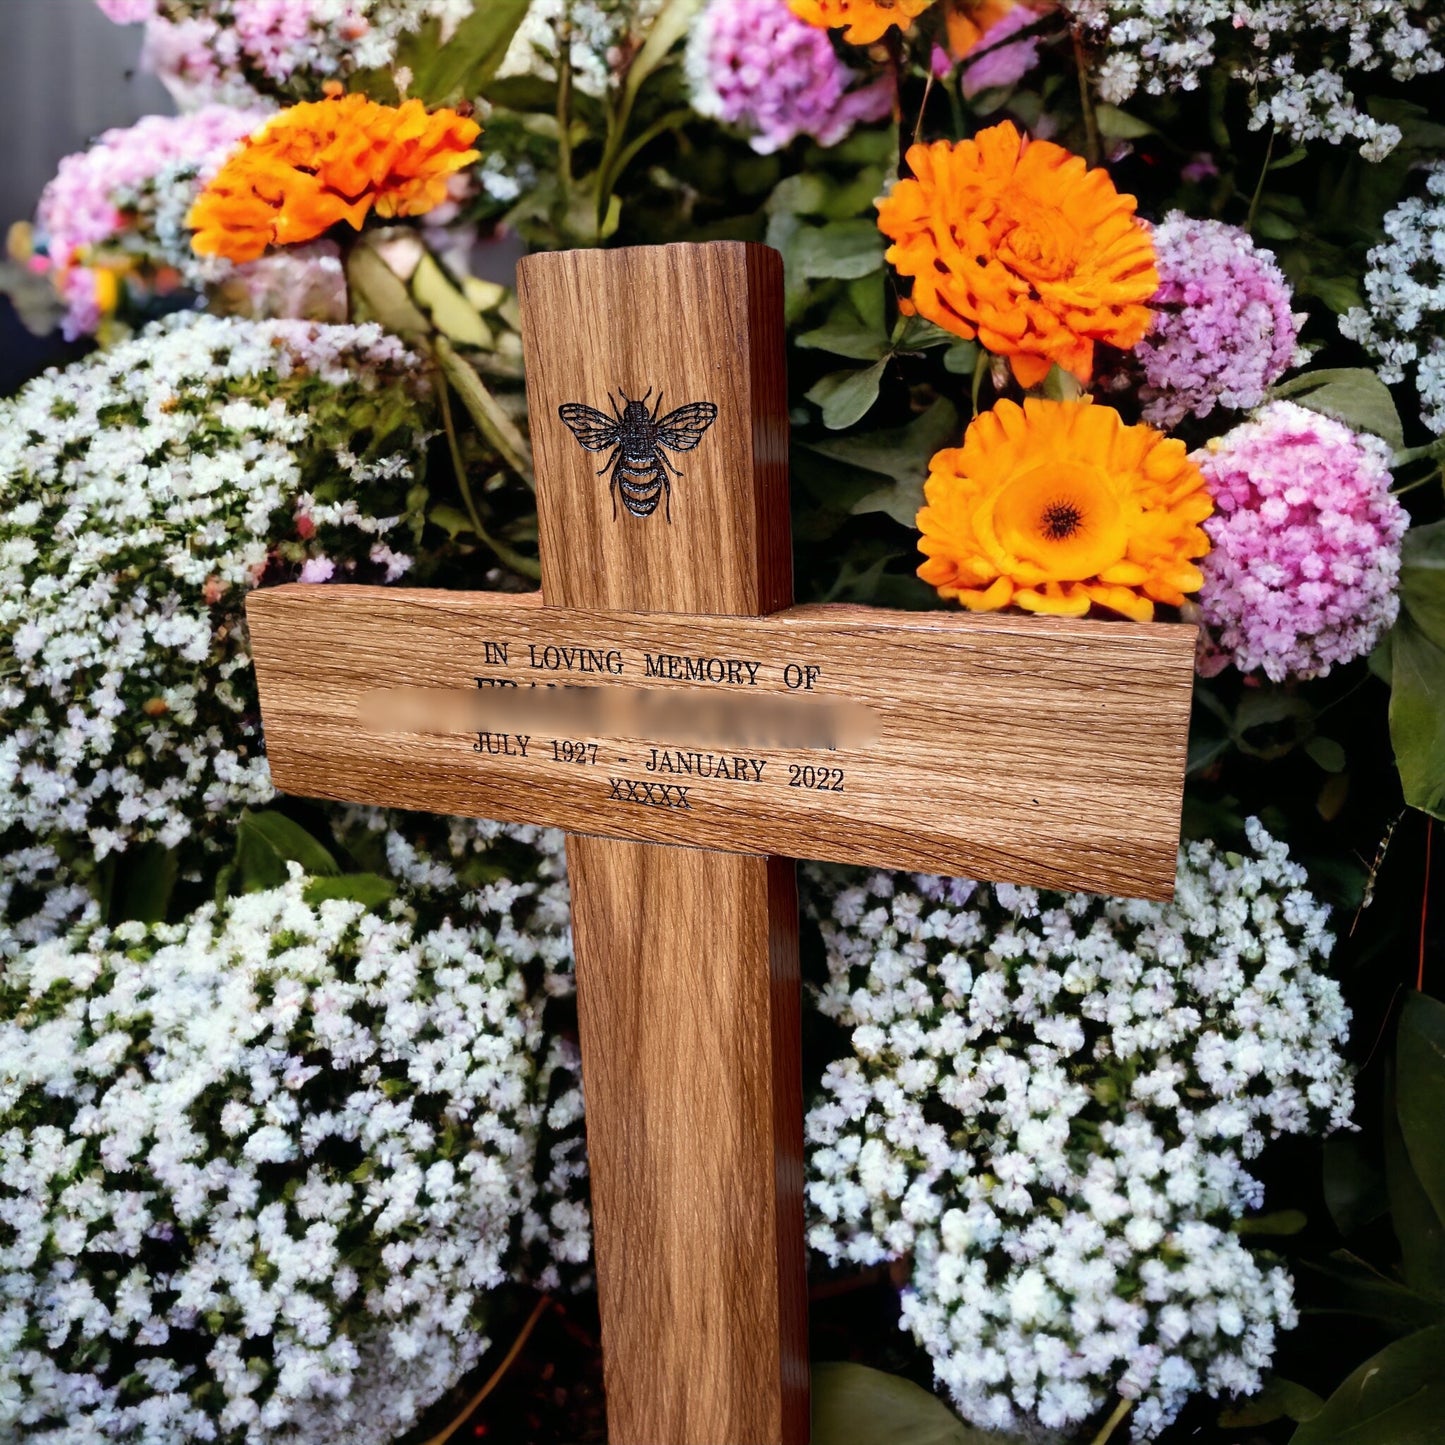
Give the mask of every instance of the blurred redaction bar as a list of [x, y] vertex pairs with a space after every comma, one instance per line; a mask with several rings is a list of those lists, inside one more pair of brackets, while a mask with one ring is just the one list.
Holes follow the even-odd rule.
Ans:
[[878, 737], [878, 720], [871, 708], [845, 700], [764, 695], [741, 701], [702, 691], [604, 686], [517, 687], [480, 678], [476, 689], [386, 688], [369, 690], [358, 699], [356, 722], [372, 732], [448, 734], [510, 731], [515, 728], [560, 731], [594, 737], [640, 738], [717, 747], [766, 747], [786, 749], [830, 749], [864, 746]]

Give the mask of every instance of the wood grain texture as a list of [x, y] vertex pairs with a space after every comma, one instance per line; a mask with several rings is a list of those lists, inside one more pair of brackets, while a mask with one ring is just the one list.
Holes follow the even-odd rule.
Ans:
[[[787, 422], [781, 258], [774, 250], [754, 244], [727, 242], [540, 254], [525, 258], [518, 267], [530, 426], [536, 462], [543, 595], [549, 605], [748, 615], [772, 611], [791, 602], [791, 549], [788, 523]], [[718, 413], [694, 451], [666, 454], [683, 475], [669, 473], [672, 523], [661, 508], [645, 519], [613, 511], [604, 451], [587, 452], [558, 416], [561, 405], [579, 403], [610, 415], [613, 399], [645, 397], [662, 415], [686, 403], [711, 402]]]
[[[291, 586], [254, 593], [249, 608], [273, 776], [283, 791], [562, 826], [574, 832], [920, 870], [1133, 896], [1167, 897], [1173, 886], [1196, 631], [1187, 626], [812, 606], [754, 619], [558, 610], [525, 598], [379, 588]], [[374, 687], [467, 688], [482, 707], [510, 690], [476, 687], [475, 678], [633, 688], [729, 703], [742, 724], [761, 701], [792, 697], [783, 670], [817, 668], [809, 698], [864, 703], [877, 721], [874, 741], [831, 751], [688, 743], [674, 747], [655, 737], [594, 736], [597, 763], [554, 761], [547, 730], [531, 726], [527, 757], [477, 753], [475, 734], [371, 733], [356, 723], [358, 698]], [[648, 660], [735, 659], [740, 682], [708, 684], [647, 675]], [[670, 755], [744, 757], [743, 777], [648, 771], [653, 746]], [[687, 809], [613, 796], [613, 778], [688, 787]], [[606, 655], [618, 673], [531, 667], [550, 647]], [[791, 767], [838, 770], [841, 788], [789, 786]], [[507, 664], [486, 662], [488, 642], [508, 645]]]
[[[809, 1433], [802, 1200], [802, 1123], [795, 873], [792, 863], [569, 836], [579, 1000], [610, 1440], [616, 1445], [802, 1445]], [[721, 243], [535, 255], [518, 266], [530, 422], [536, 461], [543, 595], [547, 606], [749, 614], [783, 607], [792, 600], [781, 257], [764, 247]], [[665, 454], [671, 503], [642, 518], [613, 506], [603, 454], [585, 451], [558, 417], [566, 402], [611, 412], [613, 389], [648, 400], [658, 418], [687, 403], [711, 402], [718, 412], [695, 450]]]
[[792, 862], [572, 837], [568, 844], [595, 1230], [600, 1277], [609, 1438], [637, 1445], [807, 1440], [806, 1295], [804, 1283], [796, 888]]

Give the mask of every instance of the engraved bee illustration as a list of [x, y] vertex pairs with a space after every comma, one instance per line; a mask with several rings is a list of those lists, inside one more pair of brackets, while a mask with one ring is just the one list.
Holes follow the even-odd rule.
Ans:
[[665, 517], [670, 524], [671, 483], [668, 473], [681, 479], [682, 474], [671, 462], [666, 453], [695, 450], [717, 415], [717, 405], [707, 401], [688, 403], [660, 417], [662, 392], [654, 409], [649, 408], [650, 388], [641, 400], [630, 398], [618, 388], [625, 406], [619, 413], [616, 399], [608, 392], [614, 415], [610, 416], [578, 402], [559, 406], [559, 417], [585, 449], [592, 452], [612, 451], [612, 455], [596, 475], [612, 472], [609, 487], [616, 521], [618, 492], [627, 511], [635, 517], [645, 518], [655, 513], [660, 497], [665, 499]]

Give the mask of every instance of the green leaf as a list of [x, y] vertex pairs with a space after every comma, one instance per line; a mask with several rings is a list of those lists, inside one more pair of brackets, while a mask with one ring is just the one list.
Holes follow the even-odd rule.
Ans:
[[288, 862], [295, 861], [310, 876], [333, 876], [341, 872], [336, 860], [321, 842], [294, 820], [275, 810], [244, 813], [238, 826], [236, 863], [245, 891], [256, 891], [279, 886], [289, 879]]
[[1287, 1237], [1300, 1233], [1308, 1224], [1308, 1217], [1303, 1211], [1296, 1209], [1287, 1209], [1256, 1216], [1247, 1216], [1234, 1221], [1233, 1230], [1238, 1235], [1256, 1235], [1270, 1237]]
[[1391, 1343], [1354, 1371], [1326, 1402], [1318, 1414], [1300, 1426], [1291, 1439], [1291, 1445], [1439, 1445], [1441, 1420], [1445, 1418], [1445, 1373], [1440, 1366], [1445, 1357], [1445, 1327], [1436, 1326]]
[[150, 924], [164, 921], [178, 875], [178, 853], [152, 841], [128, 851], [120, 857], [113, 885], [111, 922], [134, 921]]
[[[1445, 1003], [1419, 992], [1407, 997], [1400, 1018], [1397, 1037], [1396, 1112], [1412, 1168], [1441, 1222], [1445, 1225], [1445, 1121], [1440, 1110], [1445, 1098]], [[1441, 1288], [1445, 1292], [1445, 1279], [1440, 1280]]]
[[406, 339], [424, 339], [432, 332], [428, 320], [415, 303], [405, 283], [368, 242], [363, 241], [349, 248], [345, 265], [349, 291], [362, 305], [367, 313], [389, 331]]
[[531, 450], [527, 440], [487, 388], [474, 368], [457, 353], [445, 337], [436, 335], [432, 346], [438, 362], [480, 431], [501, 457], [528, 485], [534, 487]]
[[1240, 1400], [1222, 1410], [1217, 1421], [1222, 1429], [1238, 1429], [1267, 1424], [1282, 1418], [1303, 1422], [1312, 1419], [1323, 1408], [1324, 1400], [1304, 1385], [1273, 1375], [1258, 1394]]
[[394, 898], [398, 891], [397, 881], [371, 873], [361, 873], [319, 878], [314, 878], [304, 887], [303, 894], [306, 902], [314, 906], [331, 899], [339, 899], [358, 902], [373, 910]]
[[1309, 276], [1304, 279], [1299, 288], [1302, 293], [1316, 297], [1325, 303], [1337, 316], [1353, 308], [1364, 304], [1357, 280], [1348, 276]]
[[786, 177], [774, 188], [764, 208], [771, 215], [820, 215], [827, 204], [828, 188], [824, 179], [815, 173], [803, 173]]
[[1255, 219], [1253, 229], [1259, 236], [1272, 240], [1288, 240], [1298, 238], [1299, 228], [1275, 212], [1267, 209], [1261, 209]]
[[833, 279], [852, 280], [880, 270], [883, 265], [884, 239], [873, 222], [865, 220], [843, 220], [801, 230], [794, 239], [794, 260], [799, 273], [804, 279]]
[[1344, 747], [1336, 740], [1321, 736], [1317, 736], [1310, 739], [1305, 746], [1305, 752], [1323, 771], [1333, 774], [1343, 772], [1347, 762], [1347, 756]]
[[917, 315], [910, 317], [902, 318], [895, 336], [895, 346], [902, 351], [920, 351], [942, 345], [951, 345], [959, 339], [955, 334]]
[[831, 430], [841, 430], [856, 423], [870, 410], [877, 399], [888, 358], [884, 357], [870, 367], [863, 370], [834, 372], [824, 377], [805, 395], [821, 407], [823, 424]]
[[980, 352], [979, 344], [974, 341], [961, 340], [954, 343], [944, 355], [943, 360], [945, 369], [952, 374], [961, 375], [972, 375], [976, 369]]
[[668, 0], [654, 20], [647, 37], [628, 69], [624, 86], [622, 114], [628, 114], [643, 84], [666, 60], [676, 44], [687, 35], [697, 14], [701, 10], [703, 0]]
[[1353, 1262], [1353, 1257], [1342, 1252], [1321, 1264], [1302, 1259], [1293, 1264], [1300, 1285], [1308, 1290], [1304, 1314], [1354, 1322], [1363, 1320], [1393, 1338], [1445, 1321], [1445, 1306]]
[[1111, 104], [1100, 103], [1095, 106], [1094, 113], [1099, 133], [1107, 139], [1132, 139], [1155, 133], [1155, 127]]
[[445, 44], [434, 48], [430, 46], [404, 47], [402, 59], [413, 66], [413, 81], [408, 93], [423, 100], [429, 107], [472, 98], [482, 93], [497, 71], [529, 6], [529, 0], [486, 0], [475, 5], [470, 16], [462, 21]]
[[867, 493], [851, 507], [853, 514], [884, 512], [902, 525], [913, 529], [918, 511], [923, 504], [923, 487], [931, 457], [958, 434], [958, 415], [951, 403], [941, 397], [926, 411], [904, 427], [883, 429], [877, 432], [809, 444], [809, 449], [834, 461], [890, 478], [893, 485]]
[[1273, 390], [1274, 397], [1292, 399], [1304, 407], [1332, 417], [1359, 431], [1369, 432], [1382, 438], [1396, 450], [1404, 445], [1403, 427], [1391, 392], [1374, 372], [1366, 368], [1338, 368], [1309, 372], [1276, 386]]
[[1403, 540], [1400, 580], [1401, 613], [1389, 639], [1391, 694], [1389, 709], [1390, 735], [1407, 804], [1445, 820], [1445, 521], [1411, 529]]
[[450, 504], [442, 503], [432, 508], [427, 515], [427, 520], [444, 529], [451, 539], [465, 533], [470, 534], [474, 532], [474, 525], [468, 515], [460, 509]]
[[797, 344], [806, 349], [815, 349], [857, 360], [876, 361], [888, 353], [889, 345], [886, 336], [857, 322], [834, 321], [797, 336]]
[[1399, 1119], [1394, 1073], [1392, 1068], [1384, 1104], [1383, 1138], [1386, 1178], [1393, 1229], [1401, 1250], [1401, 1273], [1412, 1292], [1436, 1299], [1445, 1298], [1445, 1226], [1415, 1171]]
[[1280, 759], [1309, 737], [1313, 727], [1314, 710], [1308, 700], [1284, 687], [1262, 686], [1244, 693], [1232, 720], [1233, 737], [1237, 747], [1247, 755], [1267, 760]]
[[812, 1445], [930, 1445], [1007, 1445], [1010, 1437], [965, 1426], [935, 1395], [906, 1379], [860, 1365], [845, 1363], [818, 1363], [812, 1369]]
[[934, 454], [951, 440], [957, 440], [959, 423], [958, 412], [947, 399], [939, 398], [926, 410], [906, 425], [838, 439], [809, 443], [809, 449], [829, 458], [895, 479], [922, 474]]
[[430, 252], [424, 252], [411, 279], [410, 287], [412, 296], [429, 317], [436, 328], [458, 345], [481, 349], [489, 348], [493, 342], [492, 333], [477, 309], [463, 292], [448, 276]]
[[1341, 1131], [1324, 1140], [1322, 1188], [1327, 1209], [1341, 1235], [1347, 1238], [1385, 1213], [1389, 1207], [1383, 1178], [1375, 1161], [1367, 1155], [1359, 1135]]

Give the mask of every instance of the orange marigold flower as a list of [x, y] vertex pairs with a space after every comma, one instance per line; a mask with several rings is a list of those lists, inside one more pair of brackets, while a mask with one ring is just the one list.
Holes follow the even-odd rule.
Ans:
[[900, 181], [879, 207], [879, 228], [893, 241], [886, 258], [901, 274], [914, 278], [911, 306], [928, 320], [1009, 359], [1016, 377], [1026, 387], [1042, 382], [1054, 362], [1085, 382], [1091, 376], [1095, 341], [1129, 349], [1142, 339], [1151, 317], [1145, 304], [1159, 285], [1151, 236], [1134, 215], [1135, 198], [1118, 193], [1108, 175], [1050, 141], [1026, 140], [1010, 122], [1003, 122], [964, 142], [912, 146], [906, 157], [914, 176]]
[[343, 219], [358, 230], [372, 209], [384, 217], [419, 215], [433, 209], [446, 198], [448, 178], [479, 156], [471, 147], [481, 128], [473, 121], [445, 108], [430, 115], [418, 99], [393, 107], [381, 105], [358, 93], [318, 102], [298, 104], [279, 114], [243, 143], [204, 190], [187, 216], [195, 252], [242, 262], [256, 259], [270, 246], [310, 242]]
[[948, 53], [953, 60], [959, 61], [969, 54], [992, 27], [1012, 13], [1018, 6], [1019, 0], [945, 0], [945, 30]]
[[933, 4], [935, 0], [789, 0], [789, 6], [799, 18], [816, 27], [830, 29], [845, 27], [843, 39], [850, 44], [867, 45], [881, 39], [888, 29], [895, 25], [906, 29], [916, 17]]
[[1028, 397], [1022, 406], [1006, 399], [969, 425], [961, 447], [941, 451], [932, 458], [923, 507], [917, 517], [925, 560], [917, 575], [971, 610], [988, 611], [1011, 605], [1037, 612], [1082, 616], [1093, 604], [1142, 622], [1152, 619], [1155, 601], [1179, 606], [1204, 580], [1194, 561], [1209, 552], [1209, 540], [1199, 524], [1214, 510], [1202, 476], [1181, 443], [1144, 424], [1126, 425], [1115, 410], [1083, 400], [1063, 403]]

